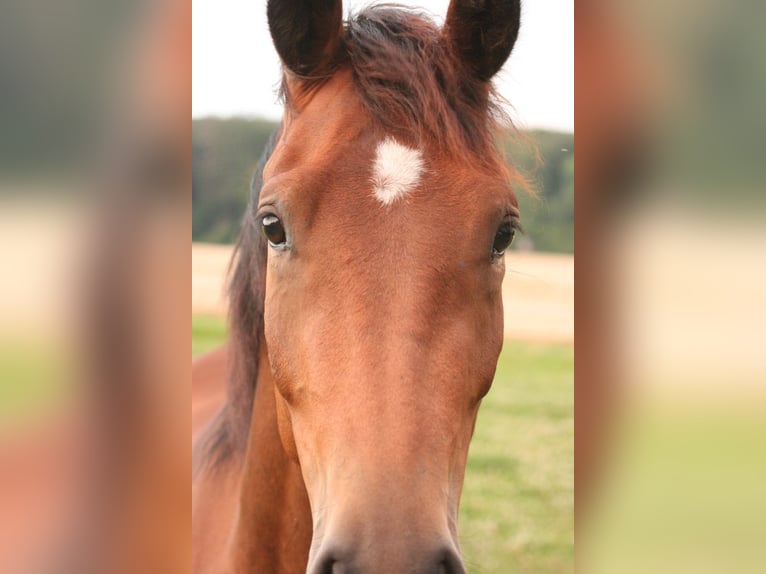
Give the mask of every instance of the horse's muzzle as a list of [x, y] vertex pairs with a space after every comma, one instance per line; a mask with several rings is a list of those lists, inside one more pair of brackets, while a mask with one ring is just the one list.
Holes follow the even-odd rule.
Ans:
[[421, 555], [413, 558], [402, 560], [398, 557], [386, 556], [385, 551], [381, 552], [380, 561], [374, 558], [370, 560], [361, 555], [357, 556], [335, 549], [330, 549], [320, 552], [307, 574], [388, 574], [392, 572], [391, 568], [395, 566], [397, 574], [466, 574], [465, 567], [456, 552], [449, 546], [425, 556]]
[[446, 545], [435, 552], [420, 553], [410, 558], [388, 555], [383, 547], [373, 555], [365, 556], [361, 553], [350, 552], [330, 546], [320, 551], [310, 567], [307, 574], [390, 574], [394, 571], [398, 574], [467, 574], [460, 558], [450, 545]]

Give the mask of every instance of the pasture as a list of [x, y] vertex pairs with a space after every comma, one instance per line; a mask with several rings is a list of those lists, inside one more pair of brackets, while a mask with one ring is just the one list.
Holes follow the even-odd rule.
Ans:
[[[571, 344], [558, 342], [522, 342], [507, 339], [500, 357], [493, 387], [484, 401], [471, 447], [461, 508], [460, 526], [461, 542], [468, 569], [472, 574], [557, 573], [573, 571], [574, 550], [573, 499], [573, 372], [574, 352]], [[192, 319], [192, 354], [197, 355], [220, 344], [225, 338], [225, 322], [220, 316], [195, 314]]]

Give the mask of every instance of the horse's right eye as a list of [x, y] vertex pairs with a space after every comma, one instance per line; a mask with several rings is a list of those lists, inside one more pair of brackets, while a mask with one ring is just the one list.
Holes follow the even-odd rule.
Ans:
[[511, 244], [515, 236], [515, 229], [510, 221], [504, 221], [498, 229], [494, 238], [492, 248], [492, 253], [493, 257], [498, 258], [502, 256]]
[[286, 233], [281, 221], [274, 215], [269, 214], [264, 216], [261, 221], [262, 229], [264, 235], [272, 247], [279, 248], [283, 248], [286, 244]]

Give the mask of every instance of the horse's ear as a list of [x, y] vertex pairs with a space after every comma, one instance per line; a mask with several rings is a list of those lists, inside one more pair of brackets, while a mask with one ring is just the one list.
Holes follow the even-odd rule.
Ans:
[[324, 73], [334, 66], [340, 58], [342, 50], [343, 27], [342, 14], [342, 0], [268, 0], [267, 11], [270, 32], [276, 49], [284, 65], [294, 73], [300, 76], [308, 77]]
[[520, 22], [521, 4], [520, 0], [452, 0], [448, 10], [443, 32], [452, 49], [465, 64], [470, 68], [479, 80], [488, 81], [499, 71], [509, 56], [517, 38]]

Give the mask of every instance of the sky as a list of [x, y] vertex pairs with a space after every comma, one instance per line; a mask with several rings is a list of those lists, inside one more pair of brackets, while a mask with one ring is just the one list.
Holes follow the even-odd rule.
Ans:
[[[281, 75], [278, 57], [271, 42], [266, 19], [266, 0], [193, 0], [193, 94], [192, 117], [217, 116], [247, 116], [280, 119], [282, 111], [275, 92]], [[510, 113], [518, 127], [574, 131], [574, 86], [573, 37], [574, 15], [573, 0], [528, 0], [522, 4], [522, 22], [518, 40], [511, 56], [495, 79], [499, 92], [511, 103]], [[423, 8], [442, 22], [450, 0], [398, 0], [399, 4]], [[346, 0], [343, 7], [346, 13], [370, 4], [370, 0]]]

